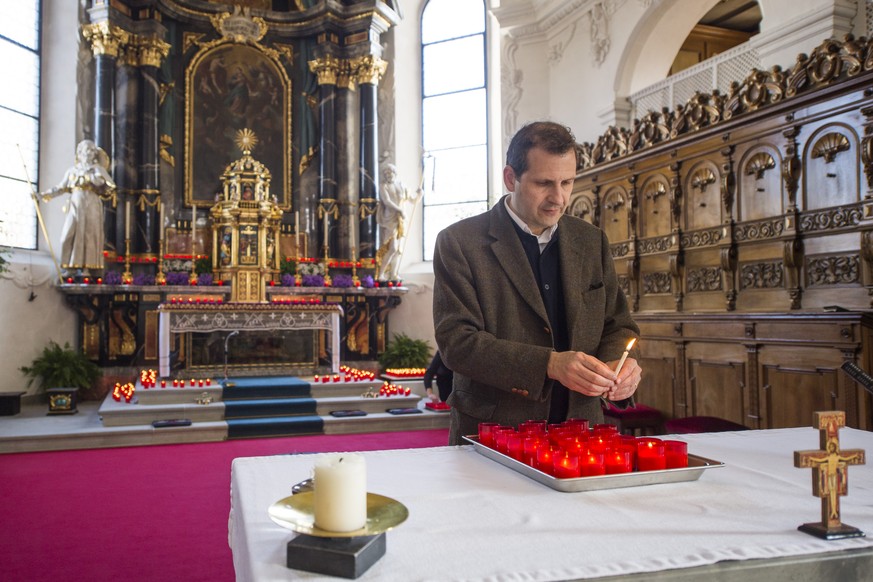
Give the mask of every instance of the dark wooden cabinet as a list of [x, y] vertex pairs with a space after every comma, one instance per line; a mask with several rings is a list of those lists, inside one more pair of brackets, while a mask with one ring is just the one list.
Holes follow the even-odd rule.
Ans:
[[848, 360], [867, 370], [871, 369], [871, 333], [873, 329], [873, 315], [859, 312], [829, 313], [635, 314], [642, 333], [639, 346], [644, 374], [637, 396], [639, 402], [658, 408], [669, 417], [704, 416], [720, 417], [756, 429], [809, 426], [813, 412], [821, 410], [845, 410], [849, 426], [873, 431], [871, 396], [839, 368]]

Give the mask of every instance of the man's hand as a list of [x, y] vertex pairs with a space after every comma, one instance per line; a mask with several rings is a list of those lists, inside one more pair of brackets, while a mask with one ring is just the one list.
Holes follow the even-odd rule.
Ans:
[[[635, 359], [628, 357], [625, 362], [615, 386], [603, 395], [610, 400], [615, 401], [623, 400], [630, 397], [634, 394], [641, 379], [642, 370]], [[613, 370], [618, 364], [618, 360], [606, 363]]]
[[[567, 351], [569, 352], [553, 352], [550, 357], [547, 372], [549, 378], [556, 380], [571, 390], [590, 396], [604, 396], [617, 385], [613, 368], [594, 357], [581, 352]], [[632, 360], [628, 359], [622, 371], [622, 377], [626, 377], [626, 370]]]

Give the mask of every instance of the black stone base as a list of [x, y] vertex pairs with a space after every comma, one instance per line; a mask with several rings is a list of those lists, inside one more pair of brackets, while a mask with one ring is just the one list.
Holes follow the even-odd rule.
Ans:
[[798, 526], [798, 530], [822, 539], [829, 540], [859, 537], [865, 537], [865, 533], [857, 528], [842, 523], [838, 528], [829, 529], [820, 522], [812, 522]]
[[384, 555], [386, 550], [386, 534], [382, 533], [375, 536], [366, 536], [342, 538], [325, 538], [301, 534], [287, 543], [287, 567], [306, 571], [351, 579], [359, 577]]
[[17, 415], [20, 411], [20, 402], [21, 396], [26, 392], [0, 392], [0, 416], [10, 416]]

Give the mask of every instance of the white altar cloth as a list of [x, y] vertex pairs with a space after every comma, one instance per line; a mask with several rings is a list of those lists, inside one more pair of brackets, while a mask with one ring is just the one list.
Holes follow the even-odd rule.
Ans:
[[[557, 492], [479, 454], [470, 446], [366, 452], [368, 491], [397, 499], [409, 509], [409, 519], [387, 534], [387, 553], [357, 580], [439, 580], [536, 581], [580, 579], [693, 567], [724, 561], [779, 557], [873, 547], [873, 465], [849, 467], [849, 495], [841, 499], [842, 521], [866, 532], [870, 537], [825, 541], [796, 530], [801, 523], [820, 521], [821, 503], [811, 492], [811, 470], [793, 467], [793, 450], [819, 449], [819, 432], [811, 427], [790, 429], [684, 435], [690, 453], [724, 462], [725, 467], [706, 469], [698, 481], [574, 493]], [[274, 502], [291, 494], [291, 485], [312, 475], [313, 455], [240, 458], [233, 460], [229, 535], [237, 581], [316, 580], [335, 578], [285, 568], [286, 543], [297, 534], [271, 522], [266, 509]], [[847, 428], [840, 430], [841, 448], [862, 448], [873, 454], [873, 433]]]

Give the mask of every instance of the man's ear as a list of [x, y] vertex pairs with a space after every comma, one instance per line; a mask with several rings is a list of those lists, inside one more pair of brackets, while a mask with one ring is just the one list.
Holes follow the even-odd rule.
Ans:
[[512, 167], [508, 165], [506, 165], [503, 170], [503, 176], [504, 184], [508, 192], [514, 192], [516, 179], [515, 173]]

